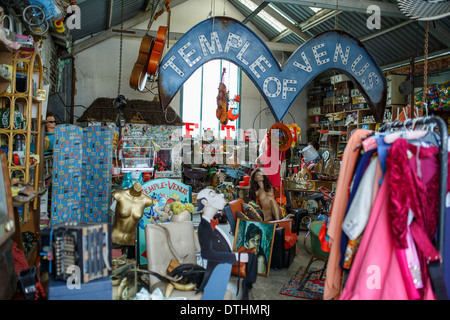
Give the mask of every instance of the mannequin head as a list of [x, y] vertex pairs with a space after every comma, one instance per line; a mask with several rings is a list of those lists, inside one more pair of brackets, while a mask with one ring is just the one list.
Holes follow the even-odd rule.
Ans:
[[136, 182], [131, 189], [131, 191], [133, 191], [140, 194], [142, 190], [142, 185], [138, 182]]
[[202, 190], [198, 193], [197, 198], [198, 210], [203, 210], [203, 214], [207, 216], [212, 219], [218, 210], [223, 210], [227, 203], [225, 199], [223, 194], [218, 194], [212, 189], [207, 188]]
[[260, 185], [262, 185], [264, 190], [268, 192], [272, 190], [272, 184], [269, 178], [265, 175], [261, 169], [257, 168], [257, 169], [253, 171], [250, 178], [249, 189], [249, 195], [250, 199], [256, 201], [256, 192], [260, 189]]
[[46, 120], [45, 127], [47, 133], [53, 133], [55, 132], [56, 122], [54, 115], [52, 112], [48, 112], [46, 116]]

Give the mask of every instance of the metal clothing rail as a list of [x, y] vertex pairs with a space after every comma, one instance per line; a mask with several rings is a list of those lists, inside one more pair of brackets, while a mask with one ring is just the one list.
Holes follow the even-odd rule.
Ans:
[[[404, 122], [396, 121], [384, 124], [383, 126], [379, 128], [379, 132], [385, 132], [397, 129], [404, 130], [413, 130], [419, 127], [433, 127], [437, 126], [439, 129], [441, 139], [439, 148], [440, 152], [440, 173], [439, 196], [439, 220], [437, 238], [437, 250], [440, 252], [442, 269], [445, 270], [446, 265], [445, 256], [445, 239], [446, 217], [446, 206], [447, 184], [448, 160], [448, 130], [447, 126], [442, 118], [435, 116], [428, 116], [420, 118], [409, 119]], [[441, 290], [441, 297], [443, 297], [443, 290]]]

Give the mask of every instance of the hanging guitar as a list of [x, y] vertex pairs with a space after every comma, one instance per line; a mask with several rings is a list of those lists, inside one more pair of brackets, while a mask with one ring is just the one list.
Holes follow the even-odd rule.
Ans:
[[226, 72], [226, 68], [223, 68], [222, 77], [222, 79], [218, 89], [219, 90], [218, 94], [216, 98], [217, 103], [216, 116], [222, 125], [226, 125], [228, 122], [228, 94], [226, 86], [223, 81], [225, 72]]
[[147, 34], [142, 38], [137, 60], [132, 70], [129, 83], [130, 87], [136, 90], [144, 91], [147, 80], [147, 71], [151, 53], [154, 46], [155, 40], [154, 38]]
[[147, 73], [153, 75], [157, 74], [159, 64], [161, 60], [165, 44], [168, 37], [169, 28], [170, 24], [170, 17], [171, 13], [169, 5], [171, 0], [165, 0], [165, 7], [168, 13], [167, 26], [160, 26], [157, 33], [155, 43], [150, 56], [150, 60], [148, 66]]
[[148, 74], [152, 75], [156, 75], [160, 61], [161, 61], [162, 55], [166, 40], [167, 33], [168, 31], [168, 27], [162, 26], [160, 26], [158, 30], [148, 64], [147, 73]]
[[[156, 13], [153, 19], [151, 19], [148, 26], [147, 33], [142, 39], [139, 51], [138, 58], [132, 70], [130, 78], [130, 87], [139, 91], [142, 92], [144, 91], [147, 82], [148, 76], [153, 73], [149, 73], [149, 65], [153, 50], [155, 47], [155, 38], [149, 35], [148, 34], [152, 24], [164, 11], [164, 9]], [[161, 41], [161, 36], [158, 30], [157, 38], [159, 37], [158, 41]], [[164, 42], [165, 40], [165, 34], [164, 36]], [[161, 49], [158, 50], [162, 51]]]

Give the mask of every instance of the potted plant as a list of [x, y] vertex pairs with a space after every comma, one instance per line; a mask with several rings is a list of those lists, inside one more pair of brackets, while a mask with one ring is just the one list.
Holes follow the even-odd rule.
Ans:
[[171, 203], [171, 210], [173, 214], [170, 220], [171, 222], [175, 222], [190, 221], [191, 219], [191, 214], [194, 210], [194, 208], [193, 204], [189, 203], [184, 204], [178, 201]]

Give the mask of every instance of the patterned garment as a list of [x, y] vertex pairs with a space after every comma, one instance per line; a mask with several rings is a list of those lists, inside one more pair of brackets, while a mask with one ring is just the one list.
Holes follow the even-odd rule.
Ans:
[[353, 241], [349, 239], [345, 253], [345, 256], [343, 266], [344, 269], [350, 269], [354, 258], [357, 252], [362, 236], [362, 234], [359, 236], [354, 240]]

